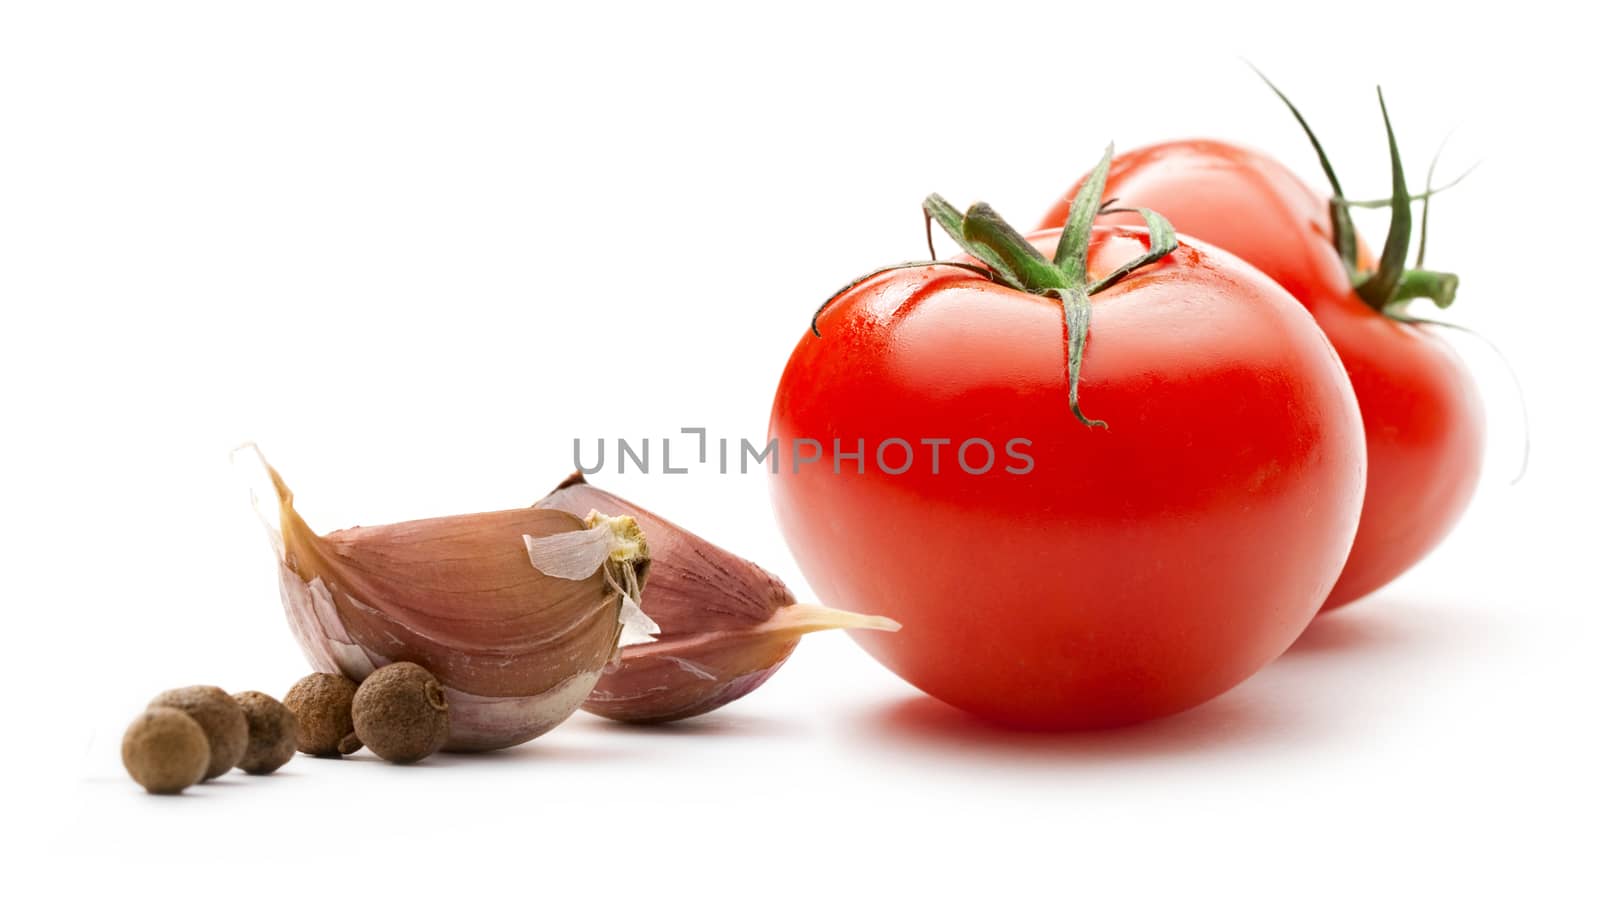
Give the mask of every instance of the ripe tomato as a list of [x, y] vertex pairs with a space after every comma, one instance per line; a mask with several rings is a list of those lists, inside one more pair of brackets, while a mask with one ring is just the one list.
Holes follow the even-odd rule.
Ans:
[[[1279, 162], [1259, 152], [1215, 141], [1189, 140], [1155, 145], [1125, 153], [1114, 160], [1105, 191], [1120, 204], [1153, 207], [1167, 217], [1178, 231], [1233, 253], [1278, 282], [1312, 313], [1343, 360], [1361, 407], [1368, 449], [1368, 482], [1360, 527], [1343, 573], [1325, 601], [1328, 609], [1372, 593], [1410, 568], [1441, 541], [1466, 508], [1478, 480], [1485, 450], [1482, 405], [1470, 375], [1446, 343], [1419, 326], [1386, 315], [1359, 296], [1335, 243], [1329, 198], [1312, 190]], [[1064, 223], [1068, 202], [1064, 199], [1042, 220], [1045, 227]], [[1356, 271], [1369, 270], [1368, 255], [1361, 249]], [[1105, 221], [1137, 222], [1139, 217], [1120, 213]]]
[[[777, 390], [769, 430], [783, 458], [771, 483], [780, 526], [811, 587], [828, 604], [889, 615], [904, 625], [898, 634], [853, 634], [879, 660], [925, 692], [989, 719], [1023, 728], [1075, 728], [1123, 724], [1174, 713], [1224, 692], [1276, 657], [1302, 632], [1337, 577], [1357, 523], [1366, 468], [1358, 409], [1339, 361], [1311, 318], [1278, 286], [1226, 254], [1188, 242], [1095, 296], [1081, 371], [1081, 406], [1107, 426], [1091, 429], [1070, 413], [1062, 304], [959, 269], [928, 266], [878, 274], [836, 297], [793, 351]], [[1148, 231], [1101, 226], [1089, 238], [1086, 270], [1096, 279], [1147, 251]], [[1055, 243], [1060, 229], [1028, 237], [1040, 250]]]

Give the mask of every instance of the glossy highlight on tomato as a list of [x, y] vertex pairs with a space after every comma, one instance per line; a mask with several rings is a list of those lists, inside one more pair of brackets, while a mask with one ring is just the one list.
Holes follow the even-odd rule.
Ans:
[[[1362, 411], [1368, 450], [1368, 482], [1361, 524], [1344, 571], [1324, 604], [1331, 609], [1368, 595], [1402, 574], [1441, 542], [1469, 504], [1481, 472], [1485, 442], [1482, 404], [1470, 374], [1449, 345], [1424, 327], [1390, 318], [1358, 297], [1334, 243], [1328, 195], [1314, 191], [1276, 159], [1253, 150], [1218, 141], [1184, 139], [1122, 153], [1113, 160], [1105, 190], [1121, 206], [1147, 206], [1160, 211], [1179, 232], [1233, 253], [1280, 284], [1311, 312], [1343, 359]], [[1063, 223], [1076, 186], [1042, 220], [1045, 227]], [[1139, 222], [1137, 215], [1122, 213], [1105, 216], [1105, 222]], [[1361, 249], [1360, 269], [1369, 269], [1370, 255]]]
[[[1174, 714], [1224, 692], [1281, 654], [1306, 627], [1337, 578], [1357, 525], [1365, 476], [1365, 450], [1355, 398], [1340, 362], [1310, 316], [1282, 288], [1228, 255], [1186, 240], [1169, 255], [1094, 296], [1080, 383], [1082, 412], [1107, 424], [1089, 427], [1070, 413], [1062, 303], [1004, 286], [966, 270], [932, 265], [879, 274], [838, 296], [794, 349], [777, 390], [768, 433], [784, 447], [812, 438], [825, 449], [815, 464], [786, 459], [771, 484], [780, 526], [809, 584], [825, 604], [891, 616], [904, 626], [900, 633], [854, 635], [870, 653], [914, 685], [947, 702], [1004, 725], [1038, 729], [1105, 727]], [[923, 439], [1026, 439], [1032, 468], [996, 466], [977, 476], [954, 465], [949, 445], [939, 473], [921, 464], [895, 476], [876, 466], [872, 450], [897, 437], [925, 455]], [[1144, 229], [1095, 227], [1087, 267], [1095, 279], [1146, 251], [1150, 238]], [[834, 439], [845, 449], [868, 448], [865, 462], [834, 457]], [[1028, 237], [1046, 255], [1060, 233], [1052, 229]]]

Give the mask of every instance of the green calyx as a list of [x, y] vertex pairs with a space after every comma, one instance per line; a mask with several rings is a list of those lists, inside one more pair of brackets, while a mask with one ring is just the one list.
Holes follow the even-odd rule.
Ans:
[[[1302, 114], [1281, 90], [1256, 68], [1256, 73], [1290, 110], [1311, 143], [1333, 193], [1329, 203], [1332, 222], [1332, 241], [1359, 297], [1371, 308], [1399, 321], [1410, 321], [1405, 312], [1410, 300], [1424, 297], [1442, 309], [1453, 303], [1459, 279], [1453, 274], [1423, 269], [1429, 209], [1434, 195], [1458, 183], [1465, 174], [1437, 189], [1432, 184], [1437, 155], [1429, 169], [1427, 186], [1421, 194], [1413, 196], [1408, 190], [1398, 146], [1380, 87], [1378, 97], [1386, 131], [1392, 176], [1391, 197], [1382, 201], [1354, 201], [1347, 199], [1325, 150]], [[1356, 234], [1350, 212], [1351, 207], [1373, 207], [1386, 206], [1392, 211], [1389, 228], [1376, 271], [1364, 272], [1358, 267]], [[1410, 203], [1419, 199], [1423, 201], [1418, 253], [1414, 269], [1406, 266], [1413, 226]]]
[[[1088, 418], [1079, 406], [1079, 381], [1092, 312], [1091, 296], [1115, 284], [1137, 270], [1169, 255], [1178, 245], [1175, 232], [1166, 219], [1149, 209], [1137, 208], [1149, 231], [1148, 251], [1092, 283], [1089, 278], [1088, 255], [1094, 219], [1103, 212], [1102, 199], [1114, 149], [1108, 146], [1101, 160], [1074, 199], [1053, 259], [1047, 258], [987, 204], [973, 204], [964, 214], [937, 194], [930, 195], [923, 203], [931, 260], [889, 266], [855, 280], [830, 297], [812, 317], [812, 332], [819, 337], [818, 318], [834, 300], [871, 278], [886, 271], [934, 265], [959, 267], [1016, 290], [1055, 298], [1062, 306], [1066, 332], [1069, 405], [1073, 415], [1086, 426], [1107, 428], [1105, 421]], [[932, 227], [936, 222], [960, 248], [983, 265], [938, 261], [932, 245]]]
[[1094, 219], [1103, 212], [1102, 199], [1114, 149], [1110, 145], [1074, 199], [1053, 257], [1048, 259], [986, 204], [974, 204], [964, 215], [937, 194], [928, 196], [923, 206], [929, 224], [936, 223], [967, 253], [991, 269], [995, 281], [1020, 291], [1052, 297], [1061, 303], [1066, 331], [1069, 408], [1084, 426], [1106, 428], [1106, 422], [1086, 416], [1079, 405], [1079, 384], [1092, 312], [1091, 296], [1111, 286], [1138, 269], [1164, 258], [1178, 247], [1175, 232], [1165, 218], [1148, 209], [1137, 209], [1150, 233], [1147, 252], [1096, 281], [1089, 280], [1088, 254]]

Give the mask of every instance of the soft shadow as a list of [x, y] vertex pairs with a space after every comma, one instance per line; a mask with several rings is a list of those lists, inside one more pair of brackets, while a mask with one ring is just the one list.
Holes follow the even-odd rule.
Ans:
[[[428, 768], [439, 769], [486, 766], [523, 761], [560, 762], [566, 764], [580, 764], [611, 765], [641, 758], [635, 751], [616, 748], [579, 745], [564, 741], [547, 741], [541, 737], [513, 747], [488, 751], [458, 752], [443, 751], [419, 762], [398, 766], [412, 768]], [[372, 760], [384, 763], [381, 759], [371, 756]]]
[[742, 714], [718, 711], [683, 720], [652, 724], [638, 724], [615, 721], [596, 716], [585, 718], [587, 728], [610, 732], [625, 733], [644, 737], [663, 737], [667, 738], [703, 736], [787, 737], [798, 734], [794, 724], [779, 720]]
[[[441, 751], [419, 761], [406, 763], [389, 762], [365, 747], [349, 755], [325, 758], [301, 756], [314, 762], [314, 767], [387, 767], [414, 770], [482, 767], [527, 760], [557, 762], [607, 764], [641, 757], [629, 750], [615, 748], [576, 745], [565, 741], [551, 741], [541, 737], [510, 748], [482, 751]], [[281, 771], [267, 776], [279, 776]], [[261, 777], [248, 777], [253, 781]]]
[[1279, 743], [1291, 739], [1301, 725], [1236, 691], [1182, 714], [1133, 726], [1100, 730], [1050, 733], [1017, 731], [998, 727], [925, 695], [899, 700], [869, 712], [861, 721], [857, 733], [880, 745], [938, 751], [982, 760], [1012, 763], [1103, 762], [1204, 755], [1236, 746]]
[[1463, 608], [1448, 597], [1419, 598], [1403, 594], [1379, 595], [1360, 600], [1316, 617], [1285, 655], [1289, 659], [1304, 657], [1371, 654], [1384, 655], [1395, 652], [1415, 653], [1417, 649], [1430, 646], [1453, 646], [1490, 639], [1495, 635], [1496, 625], [1478, 612]]
[[193, 786], [202, 788], [242, 786], [258, 778], [236, 770], [231, 770], [214, 778], [202, 781]]
[[1290, 656], [1333, 655], [1364, 651], [1376, 651], [1404, 645], [1418, 639], [1413, 626], [1397, 615], [1385, 616], [1380, 607], [1383, 600], [1373, 600], [1374, 608], [1365, 610], [1348, 606], [1317, 616], [1285, 654]]
[[925, 695], [901, 699], [864, 712], [854, 724], [853, 737], [878, 748], [959, 758], [982, 764], [1105, 764], [1153, 759], [1198, 759], [1235, 754], [1274, 754], [1326, 738], [1333, 732], [1358, 729], [1366, 706], [1393, 702], [1392, 674], [1459, 661], [1481, 643], [1497, 641], [1499, 623], [1485, 615], [1453, 605], [1450, 599], [1394, 596], [1369, 599], [1317, 618], [1283, 657], [1234, 689], [1187, 712], [1135, 726], [1108, 730], [1059, 733], [1024, 733], [994, 726]]
[[242, 772], [236, 772], [240, 783], [246, 785], [268, 780], [298, 779], [306, 775], [302, 772], [291, 769], [301, 755], [297, 755], [279, 769], [265, 774], [250, 774]]
[[163, 804], [167, 805], [180, 804], [185, 800], [216, 797], [225, 794], [218, 792], [210, 792], [216, 781], [209, 781], [190, 786], [178, 793], [149, 793], [129, 777], [90, 777], [84, 779], [85, 784], [116, 785], [130, 795], [137, 795], [152, 801], [147, 804]]
[[85, 777], [83, 783], [95, 785], [116, 785], [125, 790], [152, 800], [151, 804], [179, 804], [171, 800], [211, 798], [229, 794], [239, 787], [262, 778], [235, 772], [240, 779], [231, 779], [229, 774], [188, 786], [178, 793], [148, 793], [136, 782], [126, 776], [113, 777], [109, 776]]

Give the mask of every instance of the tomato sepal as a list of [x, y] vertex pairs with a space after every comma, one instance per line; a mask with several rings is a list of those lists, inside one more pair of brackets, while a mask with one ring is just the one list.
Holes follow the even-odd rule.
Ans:
[[[1407, 187], [1400, 153], [1381, 87], [1377, 91], [1386, 132], [1391, 167], [1392, 191], [1387, 201], [1353, 201], [1344, 197], [1342, 187], [1325, 150], [1304, 116], [1281, 90], [1257, 68], [1250, 66], [1289, 109], [1312, 145], [1333, 194], [1329, 201], [1334, 245], [1358, 297], [1374, 311], [1400, 322], [1409, 322], [1408, 305], [1412, 299], [1426, 298], [1441, 310], [1453, 304], [1460, 279], [1454, 274], [1422, 269], [1426, 251], [1428, 219], [1432, 196], [1464, 180], [1475, 165], [1447, 184], [1434, 189], [1432, 182], [1439, 157], [1437, 153], [1429, 167], [1426, 189], [1419, 195], [1412, 195]], [[1392, 216], [1377, 270], [1363, 273], [1357, 263], [1356, 235], [1349, 211], [1351, 207], [1389, 207]], [[1418, 252], [1414, 269], [1406, 266], [1413, 224], [1410, 202], [1423, 200]]]

